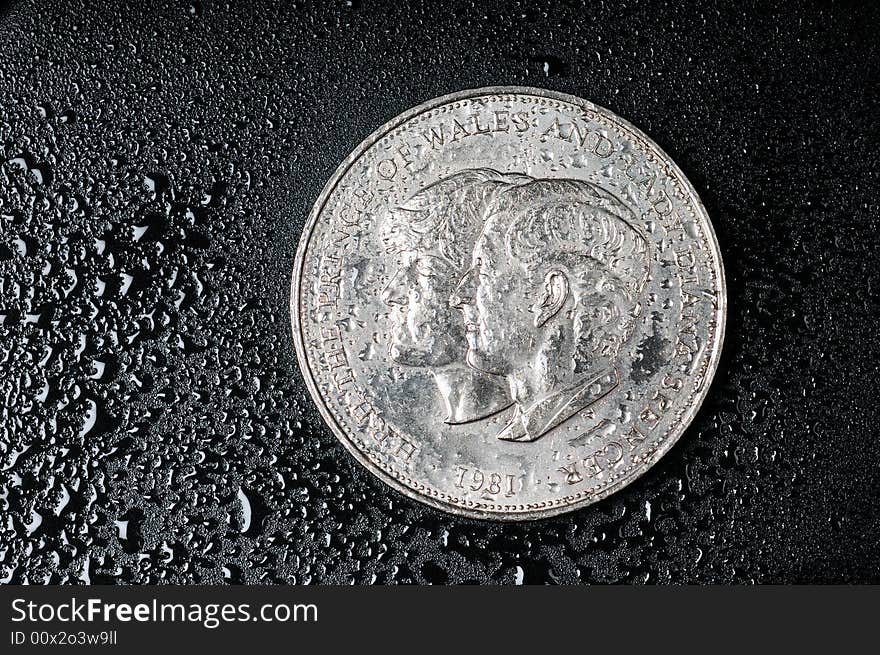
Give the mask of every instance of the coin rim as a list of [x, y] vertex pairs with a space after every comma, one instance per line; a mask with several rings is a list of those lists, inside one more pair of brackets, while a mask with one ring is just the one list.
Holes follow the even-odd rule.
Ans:
[[[724, 341], [727, 315], [727, 285], [719, 243], [709, 216], [693, 185], [673, 159], [649, 137], [627, 120], [615, 113], [591, 102], [570, 94], [528, 86], [491, 86], [465, 90], [436, 97], [407, 110], [388, 121], [370, 134], [342, 161], [328, 181], [314, 204], [300, 237], [291, 278], [290, 315], [297, 358], [307, 388], [321, 415], [336, 437], [358, 462], [384, 483], [409, 498], [451, 514], [467, 518], [508, 522], [539, 520], [578, 510], [600, 501], [628, 486], [650, 469], [668, 452], [687, 430], [704, 402], [716, 374]], [[682, 416], [677, 434], [673, 432], [638, 468], [615, 484], [607, 486], [593, 495], [567, 505], [510, 513], [470, 509], [433, 499], [408, 487], [378, 467], [351, 441], [331, 413], [318, 389], [307, 357], [299, 311], [301, 283], [307, 249], [315, 227], [328, 200], [342, 178], [352, 166], [371, 147], [390, 132], [420, 114], [452, 102], [493, 95], [529, 95], [564, 102], [611, 117], [644, 141], [678, 178], [705, 223], [707, 237], [718, 266], [717, 337], [707, 365], [705, 376], [708, 380]]]

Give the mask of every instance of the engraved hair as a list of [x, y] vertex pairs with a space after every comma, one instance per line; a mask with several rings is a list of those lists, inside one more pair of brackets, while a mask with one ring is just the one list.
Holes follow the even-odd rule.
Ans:
[[613, 195], [594, 185], [582, 181], [541, 179], [507, 190], [500, 194], [488, 209], [489, 214], [506, 213], [510, 220], [503, 229], [506, 255], [532, 273], [558, 266], [567, 269], [576, 305], [574, 325], [578, 362], [585, 362], [597, 353], [604, 357], [614, 357], [632, 334], [641, 306], [638, 299], [646, 284], [649, 270], [649, 250], [647, 240], [629, 221], [635, 220], [631, 210]]
[[528, 176], [500, 173], [491, 169], [472, 169], [447, 177], [424, 188], [400, 205], [392, 209], [385, 225], [384, 243], [389, 253], [407, 250], [437, 251], [458, 269], [463, 270], [469, 265], [473, 245], [484, 223], [486, 207], [498, 190], [531, 181]]

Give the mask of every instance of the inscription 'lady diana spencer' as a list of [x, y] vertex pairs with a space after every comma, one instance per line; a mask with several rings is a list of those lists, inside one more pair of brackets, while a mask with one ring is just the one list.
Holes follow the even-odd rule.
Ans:
[[400, 492], [448, 511], [482, 518], [523, 519], [546, 516], [589, 504], [628, 484], [665, 453], [686, 428], [706, 393], [720, 353], [725, 318], [725, 289], [720, 255], [710, 223], [696, 193], [675, 165], [643, 134], [613, 114], [575, 97], [533, 89], [489, 88], [439, 98], [403, 114], [367, 138], [329, 181], [302, 236], [293, 277], [291, 307], [298, 357], [312, 396], [336, 436], [365, 466]]

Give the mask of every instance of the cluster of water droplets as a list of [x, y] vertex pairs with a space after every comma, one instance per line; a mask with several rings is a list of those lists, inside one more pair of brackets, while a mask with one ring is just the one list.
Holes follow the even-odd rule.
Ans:
[[[302, 4], [119, 6], [111, 12], [51, 3], [17, 4], [0, 21], [0, 359], [0, 583], [286, 582], [290, 583], [649, 582], [792, 580], [824, 565], [830, 579], [843, 579], [847, 552], [830, 547], [840, 533], [867, 549], [858, 526], [871, 473], [834, 440], [842, 434], [868, 434], [866, 362], [823, 379], [812, 373], [847, 356], [842, 334], [876, 310], [876, 255], [860, 236], [859, 218], [876, 211], [862, 188], [834, 189], [819, 175], [804, 177], [797, 194], [760, 192], [795, 177], [810, 145], [791, 123], [760, 123], [794, 94], [809, 95], [812, 71], [828, 48], [797, 41], [803, 59], [780, 59], [778, 33], [745, 39], [757, 26], [740, 12], [716, 23], [689, 10], [643, 6], [600, 6], [588, 20], [567, 4], [550, 13], [521, 3], [505, 11], [466, 2], [441, 21], [435, 8], [347, 3], [327, 7]], [[336, 443], [308, 398], [295, 363], [287, 306], [293, 255], [305, 215], [335, 166], [375, 127], [414, 104], [448, 91], [500, 83], [546, 85], [600, 101], [660, 138], [696, 184], [721, 235], [731, 294], [731, 325], [720, 370], [704, 409], [679, 444], [636, 484], [589, 509], [536, 524], [502, 525], [455, 519], [402, 498], [369, 475]], [[779, 74], [760, 86], [726, 68], [736, 58], [780, 66]], [[822, 227], [833, 219], [829, 202], [852, 203], [850, 232]], [[637, 24], [665, 26], [648, 61]], [[843, 279], [851, 295], [825, 293], [824, 279]], [[815, 134], [831, 131], [815, 114]], [[793, 154], [771, 143], [800, 143]], [[655, 374], [647, 358], [641, 374]], [[839, 169], [860, 165], [851, 157]]]

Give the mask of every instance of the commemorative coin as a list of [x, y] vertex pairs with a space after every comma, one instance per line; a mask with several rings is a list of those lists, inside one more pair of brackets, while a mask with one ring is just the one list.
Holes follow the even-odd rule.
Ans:
[[718, 363], [725, 325], [726, 293], [721, 256], [710, 220], [694, 189], [674, 162], [644, 133], [610, 111], [570, 95], [533, 88], [492, 87], [451, 94], [414, 107], [376, 130], [341, 164], [319, 197], [302, 234], [294, 266], [290, 307], [298, 361], [311, 396], [332, 432], [360, 463], [397, 491], [442, 510], [481, 519], [522, 520], [551, 516], [592, 504], [629, 484], [661, 458], [684, 432], [706, 395]]

